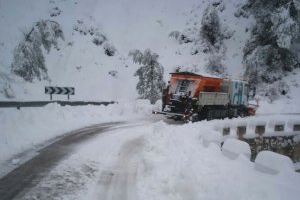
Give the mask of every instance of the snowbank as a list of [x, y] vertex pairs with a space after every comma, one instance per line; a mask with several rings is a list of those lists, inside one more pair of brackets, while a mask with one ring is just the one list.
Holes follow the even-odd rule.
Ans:
[[239, 155], [243, 155], [250, 159], [251, 153], [250, 147], [249, 144], [243, 141], [235, 139], [232, 139], [228, 138], [230, 139], [226, 139], [222, 147], [222, 151], [224, 155], [230, 158], [234, 159], [238, 157]]
[[206, 148], [207, 147], [211, 144], [210, 143], [218, 144], [216, 145], [220, 146], [222, 140], [222, 136], [220, 132], [211, 130], [212, 129], [209, 129], [205, 131], [201, 130], [201, 132], [203, 132], [202, 138], [203, 140], [203, 144]]
[[[206, 121], [197, 123], [187, 124], [182, 126], [168, 125], [162, 122], [156, 123], [151, 127], [144, 130], [144, 149], [140, 157], [141, 161], [138, 170], [137, 183], [138, 199], [168, 199], [172, 200], [183, 199], [221, 199], [261, 199], [297, 199], [300, 194], [298, 187], [300, 186], [300, 176], [296, 173], [293, 174], [293, 179], [283, 176], [265, 174], [255, 170], [254, 164], [248, 159], [238, 159], [234, 160], [228, 159], [223, 155], [218, 145], [211, 143], [207, 148], [203, 144], [202, 136], [207, 135], [210, 126]], [[230, 149], [237, 147], [239, 153], [249, 153], [249, 147], [236, 141], [229, 140], [225, 147], [231, 143], [234, 145]]]
[[50, 104], [44, 107], [32, 108], [22, 108], [18, 110], [14, 108], [2, 108], [0, 111], [0, 125], [1, 129], [0, 136], [0, 164], [14, 155], [25, 151], [48, 140], [61, 135], [69, 131], [79, 128], [97, 123], [117, 121], [125, 121], [138, 118], [141, 118], [151, 114], [152, 106], [148, 101], [139, 100], [131, 103], [125, 102], [107, 106], [94, 106], [90, 105], [86, 106], [77, 106], [73, 107], [69, 106], [61, 106], [57, 104]]
[[274, 174], [282, 172], [291, 172], [295, 171], [295, 167], [293, 163], [289, 157], [279, 154], [269, 151], [261, 151], [257, 156], [255, 160], [255, 168], [260, 171], [268, 173]]

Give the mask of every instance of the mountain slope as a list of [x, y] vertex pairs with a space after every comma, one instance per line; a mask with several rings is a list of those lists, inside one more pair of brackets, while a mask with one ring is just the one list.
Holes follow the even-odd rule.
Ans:
[[[0, 25], [5, 28], [0, 30], [0, 99], [8, 98], [22, 100], [27, 99], [48, 99], [49, 97], [43, 94], [45, 85], [72, 86], [76, 87], [76, 94], [72, 99], [97, 100], [125, 100], [138, 98], [135, 87], [138, 79], [132, 76], [139, 66], [133, 63], [128, 54], [130, 50], [135, 49], [143, 50], [148, 48], [160, 55], [159, 61], [165, 69], [165, 79], [169, 78], [168, 73], [173, 71], [179, 66], [184, 70], [188, 70], [200, 73], [206, 73], [211, 60], [215, 59], [225, 70], [225, 74], [233, 78], [241, 78], [245, 70], [243, 66], [243, 49], [250, 36], [250, 31], [255, 23], [254, 16], [236, 17], [241, 8], [248, 0], [215, 0], [205, 1], [189, 0], [183, 2], [179, 0], [152, 1], [142, 0], [133, 0], [129, 1], [119, 0], [106, 1], [102, 0], [72, 0], [68, 1], [60, 0], [39, 1], [27, 0], [21, 4], [16, 0], [6, 1], [0, 0]], [[33, 25], [40, 20], [53, 20], [61, 25], [65, 40], [58, 43], [59, 50], [52, 48], [49, 53], [43, 50], [50, 80], [36, 81], [32, 83], [26, 82], [19, 77], [11, 73], [11, 64], [13, 60], [13, 51]], [[220, 28], [222, 35], [221, 50], [217, 52], [207, 53], [201, 35], [201, 25], [203, 21], [203, 16], [209, 7], [215, 9], [219, 18]], [[181, 42], [169, 34], [175, 31], [185, 36], [186, 42]], [[107, 56], [107, 49], [115, 50], [113, 56]], [[56, 99], [65, 99], [65, 96], [55, 96]]]

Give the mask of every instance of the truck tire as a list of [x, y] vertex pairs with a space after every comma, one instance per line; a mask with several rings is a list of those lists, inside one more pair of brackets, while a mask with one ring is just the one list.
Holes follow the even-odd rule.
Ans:
[[214, 117], [213, 113], [214, 115], [213, 110], [208, 109], [207, 112], [207, 118], [206, 116], [207, 121], [214, 119]]

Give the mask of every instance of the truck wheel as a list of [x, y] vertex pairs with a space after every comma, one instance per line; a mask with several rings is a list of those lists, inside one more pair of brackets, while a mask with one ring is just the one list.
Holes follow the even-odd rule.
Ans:
[[240, 111], [239, 109], [239, 116], [243, 118], [247, 116], [247, 111], [245, 109], [241, 109]]
[[213, 118], [213, 110], [208, 110], [207, 113], [207, 120], [212, 120]]
[[199, 121], [198, 116], [198, 114], [193, 114], [189, 117], [189, 121], [194, 122], [195, 122]]
[[228, 115], [229, 119], [235, 118], [239, 116], [238, 114], [238, 110], [235, 108], [230, 108], [228, 111]]

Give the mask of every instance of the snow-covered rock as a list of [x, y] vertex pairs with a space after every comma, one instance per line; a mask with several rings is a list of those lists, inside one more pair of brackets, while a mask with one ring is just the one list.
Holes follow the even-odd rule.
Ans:
[[229, 139], [226, 139], [222, 147], [222, 151], [224, 155], [232, 159], [234, 159], [238, 157], [239, 155], [243, 155], [249, 158], [250, 160], [251, 152], [249, 144], [243, 141], [232, 138], [227, 138]]
[[295, 171], [295, 167], [292, 161], [289, 157], [279, 154], [269, 151], [261, 151], [257, 156], [255, 160], [255, 169], [259, 170], [260, 171], [268, 173], [275, 174], [282, 172], [291, 172]]

